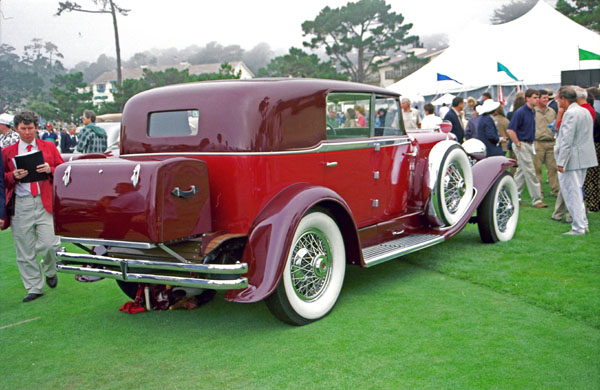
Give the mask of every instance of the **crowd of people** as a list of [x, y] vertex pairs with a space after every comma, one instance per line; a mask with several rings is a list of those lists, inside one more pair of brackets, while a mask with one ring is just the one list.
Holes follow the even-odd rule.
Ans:
[[[60, 242], [54, 231], [52, 212], [52, 177], [57, 166], [64, 162], [60, 152], [67, 153], [77, 152], [84, 153], [104, 152], [107, 148], [106, 135], [103, 129], [95, 125], [95, 113], [87, 109], [82, 116], [84, 126], [77, 137], [75, 125], [71, 126], [68, 131], [56, 133], [52, 124], [45, 124], [46, 131], [39, 131], [39, 117], [33, 111], [20, 111], [13, 117], [3, 114], [0, 117], [0, 225], [4, 230], [10, 226], [15, 247], [17, 264], [22, 281], [27, 293], [22, 302], [32, 301], [44, 295], [44, 275], [47, 286], [54, 289], [58, 283], [56, 272], [56, 255]], [[42, 152], [43, 163], [36, 165], [33, 170], [23, 169], [15, 159], [19, 156], [26, 157], [37, 152]], [[42, 174], [37, 176], [36, 181], [30, 180], [36, 174]], [[42, 259], [42, 267], [38, 261], [38, 254]]]
[[444, 119], [452, 124], [452, 131], [459, 143], [472, 138], [480, 140], [486, 147], [487, 156], [507, 156], [517, 160], [518, 166], [513, 173], [519, 193], [526, 187], [534, 208], [547, 208], [547, 204], [543, 202], [542, 171], [544, 164], [552, 196], [557, 198], [552, 220], [571, 224], [571, 230], [564, 234], [571, 235], [584, 235], [590, 231], [586, 212], [598, 212], [600, 208], [600, 171], [598, 165], [600, 158], [600, 114], [593, 107], [595, 101], [600, 101], [600, 90], [594, 87], [586, 89], [576, 86], [561, 86], [555, 96], [554, 91], [529, 89], [516, 95], [512, 111], [505, 115], [503, 106], [498, 102], [494, 101], [489, 93], [484, 93], [478, 101], [473, 96], [466, 99], [455, 97], [450, 108], [440, 112], [440, 116], [434, 115], [435, 107], [430, 103], [425, 105], [425, 115], [422, 121], [417, 109], [410, 106], [409, 99], [402, 99], [402, 112], [406, 129], [436, 128]]

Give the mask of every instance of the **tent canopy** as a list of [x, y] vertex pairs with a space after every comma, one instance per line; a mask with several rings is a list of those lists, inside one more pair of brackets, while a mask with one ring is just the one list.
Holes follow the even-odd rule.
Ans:
[[[559, 84], [562, 70], [588, 69], [599, 68], [600, 64], [598, 60], [579, 61], [579, 48], [596, 53], [600, 52], [600, 35], [578, 24], [562, 14], [544, 1], [540, 1], [526, 14], [510, 22], [498, 25], [472, 24], [439, 56], [415, 72], [387, 88], [402, 94], [420, 94], [425, 96], [451, 92], [466, 91], [492, 85], [512, 85]], [[503, 71], [498, 71], [498, 62], [507, 68], [519, 81], [516, 81]], [[541, 26], [550, 27], [541, 31]]]
[[436, 99], [431, 102], [434, 106], [439, 106], [445, 104], [449, 106], [452, 102], [455, 97], [456, 96], [448, 93], [447, 93], [442, 96]]

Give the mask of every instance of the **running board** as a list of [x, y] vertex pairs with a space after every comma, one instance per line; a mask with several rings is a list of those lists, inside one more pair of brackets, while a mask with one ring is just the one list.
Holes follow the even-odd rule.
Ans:
[[381, 263], [434, 245], [444, 241], [444, 237], [439, 235], [429, 234], [411, 234], [395, 240], [386, 242], [381, 244], [362, 249], [365, 265], [367, 268]]

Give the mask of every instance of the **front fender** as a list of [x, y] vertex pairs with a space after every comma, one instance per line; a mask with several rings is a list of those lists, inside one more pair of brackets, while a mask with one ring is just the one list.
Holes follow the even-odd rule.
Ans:
[[[249, 230], [248, 241], [243, 254], [242, 262], [247, 263], [249, 268], [248, 279], [248, 288], [241, 290], [231, 290], [226, 293], [225, 299], [236, 302], [255, 302], [266, 298], [274, 291], [282, 274], [295, 231], [300, 221], [309, 209], [320, 204], [330, 204], [347, 215], [351, 216], [348, 206], [340, 196], [330, 189], [305, 183], [298, 183], [288, 187], [276, 195], [263, 209], [256, 218]], [[358, 247], [357, 227], [350, 216], [343, 222], [345, 226], [340, 226], [340, 230], [353, 231], [357, 249]], [[337, 219], [338, 215], [333, 216]]]

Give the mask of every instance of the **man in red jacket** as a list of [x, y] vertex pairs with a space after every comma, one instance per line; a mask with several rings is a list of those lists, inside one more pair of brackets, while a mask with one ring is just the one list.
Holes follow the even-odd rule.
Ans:
[[[20, 138], [19, 142], [2, 150], [2, 157], [5, 171], [4, 176], [8, 212], [2, 229], [7, 229], [10, 223], [15, 246], [17, 264], [27, 295], [23, 298], [23, 302], [29, 302], [42, 296], [44, 284], [42, 271], [37, 259], [39, 253], [42, 257], [46, 282], [50, 288], [56, 287], [58, 280], [56, 273], [56, 251], [61, 243], [54, 233], [52, 214], [52, 187], [53, 175], [56, 167], [63, 162], [58, 150], [53, 143], [36, 138], [38, 118], [34, 112], [28, 111], [23, 111], [14, 116], [14, 125]], [[14, 157], [36, 151], [42, 151], [44, 163], [36, 166], [36, 172], [48, 174], [48, 179], [29, 183], [21, 181], [29, 174], [27, 170], [16, 168]]]

